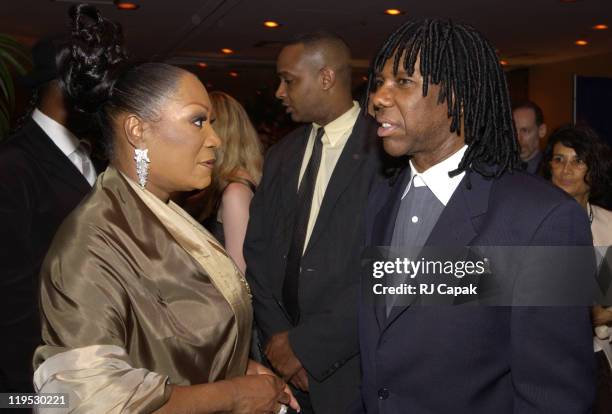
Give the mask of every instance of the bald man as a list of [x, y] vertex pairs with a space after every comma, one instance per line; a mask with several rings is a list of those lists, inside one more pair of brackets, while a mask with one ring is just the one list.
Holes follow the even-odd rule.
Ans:
[[362, 215], [371, 183], [377, 179], [380, 163], [376, 139], [376, 124], [364, 115], [358, 103], [352, 100], [351, 85], [350, 50], [342, 40], [332, 34], [316, 33], [300, 37], [283, 48], [277, 60], [277, 70], [280, 81], [276, 94], [293, 120], [303, 124], [270, 149], [265, 160], [262, 181], [251, 204], [250, 219], [244, 249], [256, 320], [260, 330], [265, 355], [276, 372], [292, 385], [304, 413], [346, 413], [351, 404], [359, 400], [360, 371], [358, 353], [357, 318], [359, 287], [359, 258], [363, 241]]

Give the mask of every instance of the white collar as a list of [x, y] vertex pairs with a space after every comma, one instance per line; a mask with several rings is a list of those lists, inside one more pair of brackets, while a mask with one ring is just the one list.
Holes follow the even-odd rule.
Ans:
[[454, 177], [448, 177], [448, 172], [457, 168], [468, 146], [465, 145], [449, 157], [437, 164], [431, 167], [422, 173], [417, 172], [411, 160], [409, 161], [412, 175], [410, 180], [402, 196], [402, 200], [406, 195], [414, 182], [415, 187], [427, 186], [445, 207], [464, 176], [466, 172], [462, 172]]
[[[332, 147], [344, 144], [348, 138], [347, 131], [351, 131], [355, 124], [361, 109], [359, 103], [354, 100], [351, 108], [334, 120], [324, 126], [324, 135], [322, 138], [322, 142]], [[321, 127], [322, 126], [314, 122], [312, 122], [313, 130]]]
[[71, 154], [79, 147], [80, 143], [79, 139], [65, 127], [45, 114], [37, 108], [32, 112], [32, 118], [39, 126], [50, 138], [59, 149], [67, 156]]

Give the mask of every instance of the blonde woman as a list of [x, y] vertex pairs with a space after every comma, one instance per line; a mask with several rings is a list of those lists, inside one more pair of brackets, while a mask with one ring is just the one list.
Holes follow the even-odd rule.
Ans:
[[242, 251], [249, 215], [249, 206], [256, 188], [260, 181], [263, 161], [262, 151], [258, 136], [245, 110], [240, 103], [226, 93], [215, 91], [210, 94], [211, 103], [215, 109], [215, 120], [213, 127], [222, 142], [222, 146], [217, 150], [217, 158], [213, 173], [213, 183], [203, 196], [203, 209], [198, 217], [214, 236], [224, 244], [227, 251], [243, 273], [246, 267]]

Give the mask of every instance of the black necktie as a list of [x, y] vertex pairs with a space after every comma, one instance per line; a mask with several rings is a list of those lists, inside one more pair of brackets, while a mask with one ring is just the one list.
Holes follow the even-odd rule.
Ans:
[[298, 324], [299, 318], [298, 293], [299, 277], [301, 269], [300, 265], [307, 231], [314, 191], [322, 154], [322, 137], [324, 133], [324, 128], [320, 127], [317, 132], [315, 139], [311, 156], [300, 183], [298, 191], [298, 199], [294, 224], [294, 230], [287, 259], [287, 264], [283, 289], [283, 301], [286, 309], [294, 324]]

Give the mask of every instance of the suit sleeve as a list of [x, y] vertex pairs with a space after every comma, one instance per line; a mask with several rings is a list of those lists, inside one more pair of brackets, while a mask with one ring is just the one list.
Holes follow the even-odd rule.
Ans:
[[14, 162], [6, 157], [0, 156], [0, 212], [0, 240], [9, 241], [0, 250], [0, 261], [3, 265], [3, 276], [0, 283], [6, 287], [2, 291], [7, 293], [11, 292], [10, 283], [19, 281], [23, 276], [23, 265], [27, 263], [31, 264], [31, 274], [35, 272], [35, 265], [31, 257], [30, 245], [32, 221], [32, 207], [30, 201], [32, 197], [30, 193], [32, 186], [28, 184], [28, 173], [20, 161]]
[[2, 266], [0, 273], [0, 328], [5, 332], [11, 332], [12, 340], [0, 347], [0, 390], [5, 386], [2, 377], [6, 378], [6, 390], [11, 388], [27, 390], [31, 388], [31, 374], [29, 370], [32, 354], [39, 341], [40, 331], [38, 310], [36, 306], [37, 301], [38, 271], [40, 263], [34, 249], [37, 245], [33, 232], [34, 205], [36, 184], [32, 182], [26, 159], [16, 151], [7, 152], [3, 150], [0, 154], [0, 238], [2, 245], [0, 249], [0, 262]]
[[[321, 312], [302, 321], [288, 333], [291, 346], [300, 361], [310, 375], [318, 381], [322, 381], [331, 375], [359, 352], [358, 333], [358, 313], [359, 291], [360, 285], [358, 282], [349, 286], [339, 295], [334, 307], [325, 312]], [[354, 273], [358, 279], [359, 272]]]
[[24, 323], [24, 312], [36, 313], [32, 306], [36, 301], [37, 284], [40, 262], [39, 255], [33, 250], [37, 245], [33, 225], [35, 207], [33, 203], [37, 198], [35, 194], [36, 183], [31, 179], [31, 175], [27, 165], [27, 160], [16, 152], [10, 154], [4, 153], [0, 154], [0, 239], [3, 243], [0, 253], [0, 262], [2, 266], [0, 281], [0, 292], [1, 311], [0, 327], [11, 330], [20, 329], [29, 329], [28, 333], [22, 331], [22, 335], [31, 335], [33, 328], [25, 326], [33, 319], [37, 320], [39, 315], [30, 315]]
[[268, 253], [270, 246], [270, 230], [267, 226], [266, 219], [266, 208], [272, 179], [277, 172], [278, 161], [275, 157], [278, 148], [272, 147], [265, 159], [262, 180], [251, 202], [248, 225], [244, 243], [243, 252], [247, 266], [246, 275], [252, 291], [254, 312], [257, 325], [263, 337], [261, 342], [265, 343], [273, 334], [291, 329], [291, 325], [273, 294], [272, 281], [270, 280], [271, 270], [267, 261]]
[[[322, 381], [333, 374], [349, 360], [359, 354], [358, 327], [358, 311], [360, 299], [361, 279], [362, 270], [360, 262], [360, 256], [366, 244], [366, 228], [370, 227], [366, 221], [366, 217], [356, 216], [355, 221], [357, 227], [356, 238], [348, 237], [340, 242], [345, 243], [351, 240], [354, 244], [351, 250], [354, 254], [349, 258], [347, 266], [342, 272], [354, 276], [350, 284], [345, 284], [342, 291], [339, 291], [333, 306], [315, 315], [311, 315], [290, 331], [289, 337], [292, 348], [310, 375], [318, 381]], [[381, 178], [373, 174], [370, 184], [370, 190], [378, 188], [378, 186], [371, 187]], [[369, 167], [373, 170], [379, 167], [375, 162]], [[363, 214], [369, 210], [372, 206], [364, 206]]]
[[[590, 412], [594, 397], [595, 383], [595, 369], [592, 342], [592, 334], [589, 310], [587, 306], [565, 307], [525, 307], [512, 308], [511, 333], [511, 366], [514, 389], [514, 413], [524, 414], [548, 412], [562, 414]], [[536, 230], [531, 246], [592, 246], [592, 240], [588, 221], [586, 216], [577, 203], [569, 200], [552, 210]], [[575, 259], [569, 255], [561, 260], [571, 261]], [[584, 269], [586, 278], [593, 269]]]

